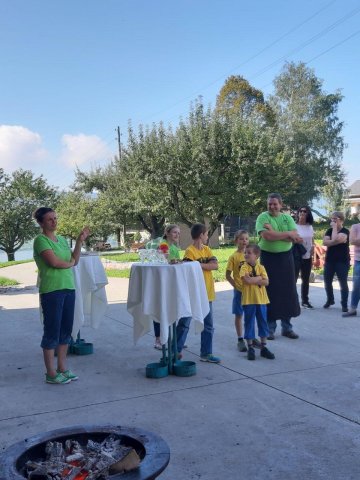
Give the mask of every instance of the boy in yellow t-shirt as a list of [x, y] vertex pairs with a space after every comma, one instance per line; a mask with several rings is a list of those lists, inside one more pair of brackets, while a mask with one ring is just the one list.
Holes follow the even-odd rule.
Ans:
[[[205, 362], [214, 363], [220, 363], [221, 359], [212, 354], [212, 343], [214, 330], [213, 325], [212, 302], [215, 298], [215, 293], [214, 282], [212, 274], [212, 270], [218, 270], [218, 264], [217, 259], [213, 255], [210, 248], [206, 244], [208, 240], [208, 232], [206, 226], [202, 224], [194, 224], [191, 230], [191, 235], [193, 242], [186, 250], [184, 256], [184, 261], [198, 261], [202, 269], [209, 301], [210, 310], [204, 321], [204, 328], [201, 334], [201, 343], [200, 360]], [[179, 355], [184, 346], [190, 323], [191, 317], [180, 318], [177, 327], [177, 348]]]
[[245, 263], [245, 259], [244, 255], [245, 249], [249, 242], [249, 236], [247, 230], [239, 230], [235, 233], [234, 242], [238, 249], [229, 257], [226, 270], [226, 279], [231, 284], [234, 289], [233, 293], [232, 312], [235, 316], [235, 328], [238, 340], [237, 347], [240, 352], [247, 352], [247, 348], [243, 338], [243, 331], [242, 324], [243, 310], [241, 298], [242, 286], [242, 281], [240, 277], [240, 268]]
[[266, 342], [269, 332], [267, 321], [267, 305], [269, 301], [265, 287], [270, 283], [265, 269], [258, 261], [261, 251], [259, 246], [255, 244], [249, 244], [245, 250], [245, 261], [240, 270], [240, 277], [243, 283], [242, 294], [242, 303], [244, 311], [245, 331], [245, 338], [247, 341], [248, 347], [247, 360], [255, 360], [255, 351], [253, 347], [253, 341], [255, 338], [255, 318], [256, 318], [261, 344], [260, 356], [269, 359], [274, 359], [275, 355], [267, 349]]

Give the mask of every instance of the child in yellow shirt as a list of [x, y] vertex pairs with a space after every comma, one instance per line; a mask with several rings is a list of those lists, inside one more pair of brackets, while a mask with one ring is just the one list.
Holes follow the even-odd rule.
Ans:
[[261, 251], [259, 246], [255, 244], [249, 244], [245, 250], [245, 261], [240, 270], [240, 277], [243, 283], [242, 296], [242, 303], [244, 311], [245, 336], [248, 346], [248, 351], [247, 356], [248, 360], [255, 360], [255, 351], [253, 345], [253, 341], [255, 338], [255, 318], [256, 318], [261, 344], [260, 356], [269, 359], [274, 359], [275, 355], [267, 349], [266, 342], [269, 332], [267, 321], [267, 305], [269, 301], [265, 287], [268, 285], [269, 281], [265, 268], [258, 261]]
[[[204, 328], [201, 334], [201, 339], [200, 360], [205, 362], [214, 363], [220, 363], [220, 358], [212, 354], [212, 347], [214, 330], [213, 325], [212, 303], [215, 298], [214, 280], [212, 274], [212, 270], [218, 270], [218, 261], [213, 255], [211, 249], [206, 245], [208, 240], [208, 231], [205, 225], [201, 224], [194, 224], [191, 229], [191, 235], [193, 242], [186, 250], [184, 256], [184, 261], [198, 261], [202, 269], [208, 296], [210, 310], [204, 321]], [[184, 317], [179, 320], [177, 327], [177, 350], [180, 355], [185, 342], [189, 327], [191, 317]]]

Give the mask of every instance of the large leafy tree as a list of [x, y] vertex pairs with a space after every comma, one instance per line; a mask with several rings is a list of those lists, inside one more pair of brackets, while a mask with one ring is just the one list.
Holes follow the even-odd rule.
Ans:
[[313, 70], [309, 68], [303, 63], [288, 63], [274, 82], [276, 92], [270, 98], [270, 104], [277, 117], [278, 136], [284, 146], [283, 150], [285, 163], [282, 172], [282, 182], [288, 192], [287, 199], [294, 206], [310, 201], [321, 195], [323, 188], [334, 179], [338, 178], [339, 173], [343, 175], [340, 165], [344, 147], [344, 141], [341, 134], [343, 126], [337, 115], [338, 107], [343, 97], [339, 91], [330, 94], [323, 91], [322, 82], [315, 74]]
[[57, 207], [58, 221], [57, 232], [73, 240], [76, 239], [79, 233], [84, 226], [88, 226], [92, 235], [89, 238], [88, 245], [93, 239], [97, 240], [100, 239], [105, 241], [109, 235], [113, 232], [113, 226], [107, 214], [109, 206], [103, 197], [99, 196], [95, 198], [82, 192], [65, 192], [61, 194]]
[[267, 125], [273, 125], [275, 121], [275, 117], [271, 107], [265, 100], [262, 91], [252, 86], [244, 77], [238, 75], [234, 75], [227, 78], [217, 97], [216, 104], [216, 111], [221, 115], [239, 117], [244, 120], [249, 118], [256, 119]]
[[49, 186], [43, 177], [35, 177], [31, 171], [18, 170], [9, 175], [5, 174], [0, 168], [0, 249], [6, 252], [9, 261], [14, 260], [16, 251], [20, 249], [25, 242], [31, 240], [38, 233], [38, 229], [32, 217], [33, 212], [39, 207], [44, 205], [53, 206], [56, 200], [56, 191], [53, 187]]

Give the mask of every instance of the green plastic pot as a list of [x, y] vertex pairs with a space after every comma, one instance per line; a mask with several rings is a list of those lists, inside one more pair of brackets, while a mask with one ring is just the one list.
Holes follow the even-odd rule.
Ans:
[[183, 377], [187, 377], [192, 376], [196, 374], [196, 363], [191, 361], [177, 361], [173, 366], [173, 373], [177, 376]]
[[146, 367], [146, 377], [149, 378], [162, 378], [168, 376], [169, 372], [168, 365], [164, 365], [164, 363], [148, 363]]

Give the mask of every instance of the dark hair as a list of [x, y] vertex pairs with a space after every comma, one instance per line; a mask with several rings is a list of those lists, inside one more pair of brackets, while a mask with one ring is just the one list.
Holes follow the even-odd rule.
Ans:
[[256, 244], [252, 243], [252, 244], [247, 245], [246, 250], [251, 249], [253, 252], [254, 253], [258, 256], [260, 256], [261, 251], [260, 247]]
[[207, 228], [204, 224], [198, 223], [196, 224], [194, 224], [191, 229], [191, 236], [193, 240], [195, 240], [199, 238], [201, 234], [202, 234], [206, 233], [207, 229]]
[[275, 192], [276, 193], [272, 193], [268, 194], [267, 200], [272, 199], [272, 198], [277, 199], [282, 205], [283, 201], [282, 198], [280, 194]]
[[308, 206], [303, 206], [298, 208], [296, 216], [296, 222], [300, 221], [299, 220], [299, 218], [300, 210], [305, 209], [306, 209], [306, 223], [310, 225], [312, 225], [314, 222], [313, 216], [311, 210]]
[[42, 223], [45, 215], [50, 212], [54, 212], [55, 211], [51, 208], [47, 207], [39, 207], [33, 214], [33, 218], [40, 224]]

